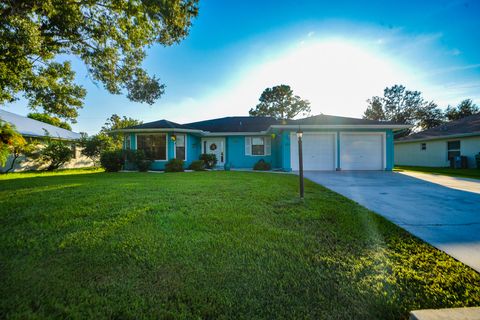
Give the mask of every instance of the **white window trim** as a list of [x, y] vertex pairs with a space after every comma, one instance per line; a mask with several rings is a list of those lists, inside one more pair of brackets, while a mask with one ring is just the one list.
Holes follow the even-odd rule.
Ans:
[[[187, 161], [187, 149], [188, 151], [187, 144], [187, 134], [175, 134], [176, 137], [180, 135], [182, 135], [186, 138], [184, 138], [184, 143], [185, 153], [183, 161]], [[174, 145], [174, 159], [176, 159], [176, 140], [175, 138]]]
[[[246, 156], [259, 157], [271, 156], [271, 144], [272, 144], [271, 138], [272, 137], [268, 136], [256, 135], [258, 136], [253, 136], [245, 137], [245, 154]], [[260, 155], [254, 155], [252, 152], [252, 145], [253, 147], [252, 140], [255, 138], [263, 138], [264, 140], [264, 154]], [[249, 154], [247, 151], [247, 139], [251, 140], [250, 141], [250, 145]], [[267, 152], [267, 144], [269, 144], [270, 146], [270, 152]], [[269, 142], [266, 141], [269, 140]]]
[[158, 135], [165, 134], [166, 146], [166, 159], [157, 159], [153, 160], [154, 162], [167, 161], [168, 161], [168, 135], [167, 133], [157, 132], [156, 134], [154, 133], [139, 133], [135, 134], [135, 149], [133, 150], [138, 150], [138, 145], [137, 136], [140, 135]]

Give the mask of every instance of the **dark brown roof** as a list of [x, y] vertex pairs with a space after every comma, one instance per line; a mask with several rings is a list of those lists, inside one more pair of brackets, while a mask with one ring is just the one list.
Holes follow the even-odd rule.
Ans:
[[449, 122], [433, 128], [407, 136], [398, 139], [395, 141], [401, 142], [423, 140], [428, 140], [437, 138], [441, 138], [451, 136], [474, 135], [480, 135], [480, 113], [478, 114], [472, 115], [458, 120]]
[[164, 120], [160, 120], [152, 122], [142, 124], [125, 128], [126, 129], [192, 129], [194, 128], [189, 128], [188, 126], [180, 124], [168, 120], [162, 119]]
[[288, 121], [288, 124], [295, 125], [404, 125], [402, 124], [386, 121], [380, 121], [355, 118], [336, 116], [326, 115], [323, 114], [296, 120], [292, 120]]

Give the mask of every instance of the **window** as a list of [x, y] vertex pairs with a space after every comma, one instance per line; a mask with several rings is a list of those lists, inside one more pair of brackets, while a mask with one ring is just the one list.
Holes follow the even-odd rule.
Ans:
[[421, 150], [426, 150], [426, 143], [421, 143]]
[[145, 152], [146, 156], [151, 158], [155, 160], [167, 160], [167, 135], [164, 133], [160, 134], [145, 134], [137, 135], [137, 149]]
[[245, 154], [248, 155], [259, 156], [270, 155], [271, 153], [271, 142], [270, 137], [265, 137], [259, 136], [257, 137], [246, 137], [245, 140]]
[[130, 150], [131, 148], [131, 138], [130, 134], [128, 134], [124, 136], [124, 149], [126, 150]]
[[457, 141], [448, 141], [447, 144], [447, 148], [448, 150], [447, 155], [447, 159], [450, 160], [450, 159], [460, 155], [460, 140], [455, 140]]
[[186, 160], [186, 147], [185, 149], [186, 143], [186, 136], [184, 135], [176, 135], [175, 146], [175, 158], [177, 159]]
[[265, 153], [265, 142], [263, 137], [253, 137], [252, 140], [252, 155], [264, 155]]

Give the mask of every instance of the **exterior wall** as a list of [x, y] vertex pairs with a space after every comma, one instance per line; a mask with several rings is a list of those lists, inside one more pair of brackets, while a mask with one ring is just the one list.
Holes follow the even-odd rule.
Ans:
[[[447, 141], [453, 141], [460, 140], [460, 148], [461, 155], [468, 157], [468, 164], [469, 168], [476, 168], [475, 155], [480, 152], [480, 137], [467, 137], [469, 138], [446, 139], [410, 142], [406, 143], [395, 143], [395, 165], [417, 166], [438, 167], [448, 167], [450, 164], [447, 158]], [[426, 150], [421, 150], [421, 143], [426, 143]]]
[[237, 136], [226, 136], [226, 163], [228, 163], [232, 169], [240, 169], [238, 168], [247, 169], [245, 168], [252, 169], [255, 163], [262, 159], [266, 162], [271, 163], [272, 168], [277, 168], [276, 153], [275, 143], [273, 142], [278, 138], [272, 139], [271, 148], [271, 155], [259, 156], [249, 156], [245, 155], [245, 135], [239, 135]]
[[[42, 164], [37, 160], [26, 157], [22, 155], [16, 159], [14, 167], [10, 172], [17, 172], [35, 170], [42, 170], [46, 169], [49, 165]], [[78, 168], [91, 167], [96, 164], [90, 159], [86, 157], [81, 154], [81, 148], [77, 147], [76, 150], [75, 156], [72, 160], [60, 167], [60, 169], [71, 169]], [[4, 172], [10, 168], [13, 158], [14, 157], [10, 156], [6, 163], [7, 164], [3, 167], [0, 166], [0, 172]]]
[[[186, 147], [186, 155], [185, 168], [188, 168], [192, 161], [198, 160], [201, 152], [201, 147], [200, 138], [196, 136], [186, 133], [186, 138], [187, 142]], [[165, 170], [165, 164], [170, 160], [174, 158], [175, 152], [175, 142], [171, 138], [174, 133], [167, 133], [167, 160], [158, 160], [153, 162], [151, 166], [151, 170]], [[131, 142], [131, 149], [136, 151], [137, 145], [136, 134], [131, 132], [130, 136]], [[134, 165], [130, 163], [126, 163], [126, 170], [135, 170]]]

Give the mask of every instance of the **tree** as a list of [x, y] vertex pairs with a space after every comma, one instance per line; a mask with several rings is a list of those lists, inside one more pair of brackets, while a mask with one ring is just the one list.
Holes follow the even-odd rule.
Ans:
[[75, 55], [86, 65], [89, 75], [93, 81], [101, 83], [111, 94], [121, 94], [125, 92], [131, 101], [153, 104], [164, 92], [165, 87], [156, 76], [149, 76], [141, 66], [146, 54], [145, 49], [154, 44], [168, 46], [179, 42], [187, 36], [191, 25], [191, 20], [198, 15], [198, 0], [178, 0], [162, 1], [140, 0], [136, 1], [122, 0], [101, 0], [97, 1], [81, 0], [72, 1], [54, 0], [31, 0], [27, 1], [3, 1], [0, 7], [0, 105], [18, 100], [20, 94], [29, 101], [29, 107], [35, 110], [40, 107], [48, 114], [52, 114], [64, 119], [74, 120], [78, 115], [78, 108], [82, 107], [86, 91], [74, 82], [75, 74], [69, 61], [59, 62], [59, 56]]
[[89, 137], [84, 134], [80, 140], [80, 146], [82, 147], [81, 154], [89, 158], [96, 164], [99, 160], [102, 152], [116, 149], [112, 138], [104, 133], [100, 133]]
[[254, 109], [252, 108], [249, 112], [250, 116], [269, 116], [278, 119], [291, 119], [300, 114], [307, 115], [311, 112], [309, 100], [303, 100], [298, 96], [294, 95], [292, 89], [287, 85], [279, 85], [264, 90], [259, 99], [260, 103]]
[[104, 125], [101, 129], [100, 133], [102, 133], [112, 137], [115, 148], [121, 149], [123, 144], [123, 134], [116, 133], [111, 131], [125, 128], [142, 124], [144, 122], [125, 116], [121, 117], [114, 113], [110, 118], [108, 118]]
[[71, 160], [73, 156], [72, 152], [71, 147], [64, 142], [60, 140], [55, 140], [50, 138], [46, 140], [46, 144], [44, 148], [40, 149], [38, 156], [41, 162], [48, 163], [47, 171], [57, 170], [58, 168]]
[[0, 165], [3, 166], [5, 165], [8, 159], [11, 154], [14, 147], [21, 144], [26, 143], [22, 135], [16, 131], [15, 127], [8, 123], [0, 120]]
[[[381, 121], [390, 121], [400, 123], [411, 124], [414, 126], [413, 131], [424, 130], [441, 124], [444, 120], [444, 114], [433, 101], [425, 101], [419, 91], [413, 91], [407, 90], [403, 85], [393, 85], [395, 86], [385, 88], [383, 97], [374, 96], [367, 101], [368, 105], [362, 118], [367, 119]], [[412, 130], [404, 130], [401, 135], [409, 134]]]
[[71, 125], [66, 122], [61, 121], [58, 117], [51, 116], [45, 113], [30, 113], [26, 116], [29, 118], [46, 123], [68, 130], [72, 130]]
[[448, 106], [445, 113], [446, 116], [449, 121], [457, 120], [480, 112], [480, 108], [475, 104], [473, 102], [471, 99], [466, 99], [462, 101], [461, 101], [459, 105], [455, 108], [455, 107]]

